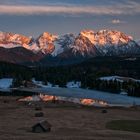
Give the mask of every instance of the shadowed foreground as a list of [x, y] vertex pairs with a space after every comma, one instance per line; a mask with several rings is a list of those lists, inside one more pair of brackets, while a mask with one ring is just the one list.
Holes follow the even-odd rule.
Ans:
[[116, 120], [114, 121], [108, 122], [106, 126], [107, 128], [115, 130], [120, 130], [134, 132], [140, 133], [140, 120]]
[[[60, 104], [47, 103], [49, 104], [39, 103], [42, 108], [42, 112], [44, 113], [44, 117], [39, 118], [34, 116], [37, 111], [35, 109], [35, 104], [30, 105], [30, 106], [25, 103], [20, 103], [16, 101], [17, 97], [0, 97], [0, 140], [29, 140], [27, 139], [34, 140], [45, 140], [43, 139], [52, 140], [108, 140], [126, 140], [124, 139], [131, 140], [140, 140], [140, 133], [129, 132], [127, 131], [110, 130], [106, 128], [106, 123], [115, 120], [138, 120], [140, 115], [140, 108], [108, 108], [106, 113], [102, 113], [102, 108], [88, 107], [84, 107], [76, 105], [70, 103]], [[52, 128], [51, 132], [47, 133], [32, 133], [31, 128], [34, 124], [45, 119], [52, 124]]]

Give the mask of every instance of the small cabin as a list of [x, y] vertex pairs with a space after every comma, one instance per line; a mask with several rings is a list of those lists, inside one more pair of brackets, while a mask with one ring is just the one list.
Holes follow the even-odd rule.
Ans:
[[107, 110], [102, 110], [102, 113], [107, 113]]
[[36, 124], [32, 127], [32, 132], [35, 133], [41, 133], [50, 132], [51, 131], [51, 127], [52, 127], [50, 123], [46, 121], [42, 121]]

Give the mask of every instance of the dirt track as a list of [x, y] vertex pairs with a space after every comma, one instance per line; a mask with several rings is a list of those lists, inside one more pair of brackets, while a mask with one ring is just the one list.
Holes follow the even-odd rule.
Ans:
[[[47, 105], [45, 104], [41, 104], [44, 114], [44, 118], [37, 118], [33, 116], [37, 112], [34, 106], [29, 106], [24, 103], [20, 103], [16, 101], [17, 97], [0, 97], [0, 140], [140, 140], [140, 134], [136, 133], [120, 131], [107, 130], [105, 127], [105, 123], [111, 120], [126, 119], [126, 120], [133, 119], [140, 119], [140, 109], [129, 108], [113, 108], [107, 109], [108, 113], [105, 114], [101, 113], [103, 109], [91, 107], [93, 108], [84, 107], [80, 107], [75, 105], [69, 104], [64, 105], [62, 104], [55, 105], [51, 104]], [[52, 130], [50, 133], [38, 134], [31, 132], [31, 126], [37, 122], [44, 119], [48, 120], [52, 125]], [[9, 103], [4, 103], [4, 100], [9, 100]]]

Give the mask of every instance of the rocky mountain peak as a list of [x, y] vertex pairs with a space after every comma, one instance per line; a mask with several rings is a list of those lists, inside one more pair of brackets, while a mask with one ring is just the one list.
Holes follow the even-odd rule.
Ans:
[[131, 54], [135, 53], [140, 52], [140, 48], [138, 44], [134, 41], [132, 37], [122, 32], [115, 30], [101, 30], [96, 32], [92, 30], [82, 30], [77, 36], [71, 33], [60, 36], [55, 35], [48, 32], [45, 32], [40, 35], [37, 39], [33, 39], [32, 37], [27, 37], [23, 35], [12, 33], [10, 33], [0, 32], [0, 46], [6, 48], [12, 48], [21, 46], [35, 53], [41, 52], [45, 55], [50, 54], [48, 55], [57, 56], [63, 54], [63, 56], [65, 52], [70, 53], [75, 55], [90, 56], [96, 56], [100, 55], [102, 56], [107, 55], [111, 56], [114, 55]]
[[45, 33], [41, 34], [37, 40], [37, 43], [41, 51], [45, 54], [50, 54], [54, 51], [55, 47], [54, 46], [54, 41], [59, 37], [56, 35], [54, 35], [47, 32], [43, 32]]
[[9, 48], [17, 46], [21, 46], [25, 45], [30, 44], [30, 43], [32, 40], [32, 38], [30, 37], [25, 36], [20, 34], [12, 33], [8, 32], [10, 33], [6, 32], [0, 32], [0, 46], [7, 48]]

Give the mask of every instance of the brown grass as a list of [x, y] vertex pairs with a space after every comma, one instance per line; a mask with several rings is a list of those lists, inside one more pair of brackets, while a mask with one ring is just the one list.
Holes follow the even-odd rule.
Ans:
[[[140, 140], [140, 134], [138, 133], [128, 132], [122, 131], [110, 130], [106, 128], [106, 123], [115, 120], [138, 120], [140, 115], [140, 109], [130, 108], [107, 108], [107, 113], [103, 114], [101, 108], [89, 107], [84, 107], [76, 105], [70, 103], [60, 104], [56, 104], [48, 103], [50, 104], [38, 103], [42, 108], [42, 112], [44, 113], [44, 117], [40, 118], [34, 117], [35, 113], [37, 112], [35, 109], [36, 104], [29, 105], [25, 103], [20, 103], [16, 101], [17, 97], [0, 97], [0, 140], [57, 140], [127, 140]], [[36, 123], [45, 119], [52, 124], [52, 130], [50, 133], [38, 134], [31, 132], [31, 127]], [[3, 101], [7, 100], [10, 102], [4, 103]]]

